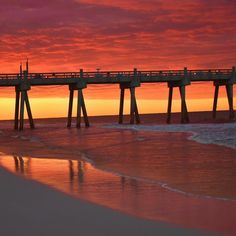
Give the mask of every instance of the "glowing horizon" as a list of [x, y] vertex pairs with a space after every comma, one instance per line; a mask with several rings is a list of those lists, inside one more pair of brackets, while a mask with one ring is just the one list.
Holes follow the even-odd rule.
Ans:
[[[30, 101], [34, 119], [35, 118], [53, 118], [66, 117], [68, 108], [68, 98], [32, 98]], [[119, 100], [115, 99], [88, 99], [84, 102], [86, 102], [87, 111], [89, 116], [117, 115], [119, 111]], [[155, 100], [147, 100], [141, 99], [137, 101], [139, 109], [140, 114], [162, 113], [166, 113], [167, 105], [167, 99]], [[190, 111], [212, 111], [212, 99], [190, 99], [187, 102], [189, 112]], [[1, 98], [0, 105], [5, 112], [0, 115], [0, 120], [13, 120], [14, 116], [14, 110], [15, 100], [7, 98]], [[228, 103], [227, 99], [223, 97], [219, 99], [218, 110], [224, 110], [228, 108]], [[180, 112], [181, 108], [180, 99], [173, 99], [173, 112]], [[130, 101], [126, 98], [125, 103], [124, 114], [129, 114], [129, 109]], [[76, 100], [74, 106], [73, 116], [76, 116]], [[26, 114], [25, 113], [25, 118], [28, 118]]]
[[[28, 93], [34, 118], [48, 118], [65, 117], [67, 116], [69, 97], [69, 91], [68, 86], [47, 86], [49, 87], [35, 86]], [[118, 115], [119, 107], [119, 97], [120, 93], [119, 89], [119, 85], [90, 85], [83, 91], [88, 114], [89, 116], [108, 115]], [[138, 107], [141, 114], [160, 113], [165, 113], [167, 109], [168, 89], [166, 83], [156, 83], [154, 84], [143, 84], [136, 89], [136, 95]], [[192, 83], [192, 85], [186, 87], [186, 95], [188, 110], [191, 111], [208, 111], [212, 110], [214, 91], [214, 87], [212, 82], [205, 82], [201, 83]], [[1, 97], [0, 101], [0, 105], [2, 112], [0, 116], [0, 120], [9, 119], [14, 119], [15, 99], [15, 88], [0, 88]], [[228, 109], [225, 88], [220, 88], [219, 95], [218, 110], [224, 110]], [[173, 112], [180, 112], [180, 97], [178, 89], [176, 87], [173, 94]], [[130, 95], [127, 90], [125, 98], [124, 114], [129, 114], [129, 109], [130, 103], [129, 99]], [[76, 93], [75, 91], [74, 110], [73, 114], [75, 117], [76, 105]], [[236, 87], [234, 87], [234, 93], [236, 93]], [[24, 118], [27, 118], [26, 113]]]

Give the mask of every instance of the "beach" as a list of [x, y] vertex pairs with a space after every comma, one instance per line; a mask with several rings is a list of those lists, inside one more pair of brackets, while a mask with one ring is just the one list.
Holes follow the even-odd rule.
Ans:
[[127, 216], [118, 212], [66, 196], [57, 192], [38, 183], [34, 183], [17, 177], [6, 172], [0, 169], [1, 195], [1, 201], [0, 206], [1, 212], [0, 216], [1, 222], [1, 226], [0, 231], [1, 235], [77, 235], [150, 235], [209, 235], [192, 230], [157, 222], [151, 222]]
[[[179, 114], [174, 114], [172, 126], [164, 124], [165, 115], [142, 115], [142, 125], [117, 125], [116, 117], [92, 117], [91, 128], [71, 129], [65, 128], [65, 119], [52, 119], [36, 120], [36, 130], [26, 129], [22, 132], [13, 131], [9, 121], [1, 121], [0, 136], [1, 143], [0, 150], [1, 154], [0, 158], [2, 195], [1, 208], [1, 235], [14, 235], [10, 225], [15, 225], [19, 232], [26, 230], [24, 235], [63, 235], [80, 232], [86, 235], [169, 235], [234, 235], [236, 231], [234, 220], [236, 216], [236, 193], [234, 187], [236, 182], [235, 173], [236, 164], [235, 157], [235, 123], [227, 123], [227, 113], [220, 111], [218, 120], [214, 123], [210, 117], [210, 113], [192, 113], [192, 125], [179, 125]], [[31, 223], [24, 226], [27, 221]]]

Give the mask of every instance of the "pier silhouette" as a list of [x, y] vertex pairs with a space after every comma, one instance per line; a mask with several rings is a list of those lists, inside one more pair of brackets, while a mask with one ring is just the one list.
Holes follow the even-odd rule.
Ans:
[[169, 90], [167, 113], [167, 123], [171, 123], [171, 115], [173, 95], [173, 89], [178, 87], [181, 101], [181, 123], [189, 123], [189, 118], [186, 100], [186, 86], [190, 86], [193, 82], [212, 82], [215, 89], [213, 105], [213, 118], [216, 118], [217, 104], [219, 92], [219, 87], [224, 86], [226, 90], [229, 107], [229, 118], [234, 121], [235, 115], [233, 103], [233, 86], [236, 82], [236, 75], [235, 66], [230, 69], [192, 70], [185, 68], [182, 70], [166, 70], [140, 71], [136, 68], [132, 71], [106, 71], [86, 72], [82, 69], [78, 72], [63, 72], [41, 73], [29, 73], [29, 66], [27, 60], [25, 70], [22, 70], [22, 64], [20, 67], [20, 73], [0, 74], [0, 87], [15, 87], [15, 109], [14, 128], [17, 130], [23, 130], [24, 126], [24, 108], [26, 107], [31, 129], [35, 128], [28, 95], [28, 91], [34, 86], [39, 86], [62, 85], [68, 86], [69, 90], [69, 101], [67, 121], [67, 127], [70, 128], [72, 121], [72, 113], [74, 97], [74, 91], [78, 92], [77, 104], [76, 127], [80, 129], [82, 113], [86, 128], [90, 125], [86, 108], [85, 101], [82, 91], [92, 84], [118, 84], [120, 91], [119, 123], [123, 124], [123, 116], [125, 91], [129, 90], [130, 96], [130, 124], [140, 123], [140, 117], [136, 100], [135, 89], [145, 83], [167, 83]]

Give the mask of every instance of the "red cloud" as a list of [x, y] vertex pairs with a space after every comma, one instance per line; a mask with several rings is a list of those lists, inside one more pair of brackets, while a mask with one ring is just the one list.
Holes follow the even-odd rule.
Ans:
[[219, 0], [186, 0], [182, 1], [166, 0], [149, 1], [141, 0], [120, 1], [104, 0], [82, 0], [32, 1], [28, 0], [14, 1], [1, 0], [0, 9], [0, 24], [1, 28], [0, 37], [0, 72], [17, 71], [19, 62], [29, 57], [31, 65], [30, 69], [36, 71], [77, 70], [81, 68], [92, 70], [98, 67], [109, 70], [140, 68], [147, 69], [183, 68], [185, 66], [192, 68], [222, 67], [230, 67], [235, 64], [236, 54], [236, 19], [234, 11], [236, 7], [235, 1]]

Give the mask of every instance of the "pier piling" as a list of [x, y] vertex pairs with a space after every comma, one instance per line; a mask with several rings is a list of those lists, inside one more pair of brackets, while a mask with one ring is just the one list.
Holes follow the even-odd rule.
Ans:
[[83, 93], [83, 89], [87, 87], [87, 85], [84, 79], [83, 78], [83, 71], [81, 68], [80, 73], [80, 77], [77, 79], [77, 83], [71, 84], [69, 86], [70, 93], [69, 98], [69, 105], [68, 112], [67, 127], [69, 128], [71, 127], [72, 117], [73, 103], [74, 95], [74, 91], [76, 90], [78, 91], [77, 102], [77, 108], [76, 123], [76, 127], [79, 128], [81, 127], [81, 113], [83, 113], [84, 123], [85, 123], [85, 127], [89, 127], [90, 126], [89, 122], [86, 108]]
[[123, 117], [124, 103], [125, 89], [125, 88], [120, 85], [120, 100], [119, 115], [119, 124], [122, 124], [123, 122]]
[[69, 98], [69, 102], [68, 115], [67, 126], [68, 128], [71, 127], [72, 117], [73, 103], [74, 95], [74, 91], [73, 89], [69, 89], [70, 93]]
[[20, 131], [23, 130], [24, 126], [24, 109], [26, 105], [26, 108], [28, 116], [31, 130], [32, 129], [36, 128], [35, 127], [31, 110], [27, 90], [28, 92], [31, 88], [30, 84], [28, 80], [28, 60], [26, 63], [26, 70], [22, 72], [22, 64], [20, 67], [20, 76], [19, 81], [20, 81], [19, 85], [15, 86], [15, 91], [16, 95], [15, 100], [15, 112], [14, 129], [18, 130], [19, 129]]
[[[214, 99], [213, 104], [213, 111], [212, 115], [214, 119], [216, 118], [217, 104], [218, 103], [219, 89], [220, 86], [224, 86], [226, 90], [227, 97], [229, 108], [229, 118], [230, 120], [234, 120], [235, 118], [235, 114], [233, 102], [233, 86], [236, 82], [236, 75], [235, 66], [234, 68], [233, 66], [231, 75], [229, 76], [227, 80], [224, 80], [219, 77], [218, 79], [213, 82], [213, 84], [215, 87]], [[220, 77], [220, 73], [219, 71], [219, 75]]]
[[186, 102], [186, 86], [191, 84], [189, 83], [191, 83], [189, 78], [187, 68], [184, 68], [184, 72], [183, 77], [180, 78], [180, 80], [168, 82], [169, 92], [168, 102], [167, 113], [167, 123], [169, 124], [171, 121], [171, 114], [173, 95], [173, 88], [177, 87], [179, 89], [181, 101], [181, 123], [189, 123], [189, 117]]
[[16, 130], [18, 129], [18, 125], [19, 121], [18, 123], [19, 117], [19, 105], [20, 97], [20, 93], [17, 89], [16, 87], [15, 91], [16, 89], [15, 94], [16, 92], [15, 105], [15, 114], [14, 125], [14, 129]]
[[123, 122], [123, 117], [124, 103], [125, 91], [127, 88], [130, 92], [130, 124], [134, 124], [136, 121], [136, 125], [140, 123], [140, 119], [135, 93], [135, 88], [140, 86], [140, 79], [138, 76], [137, 69], [135, 68], [133, 73], [133, 77], [131, 81], [132, 82], [128, 82], [120, 83], [120, 99], [119, 118], [119, 124], [122, 124]]

